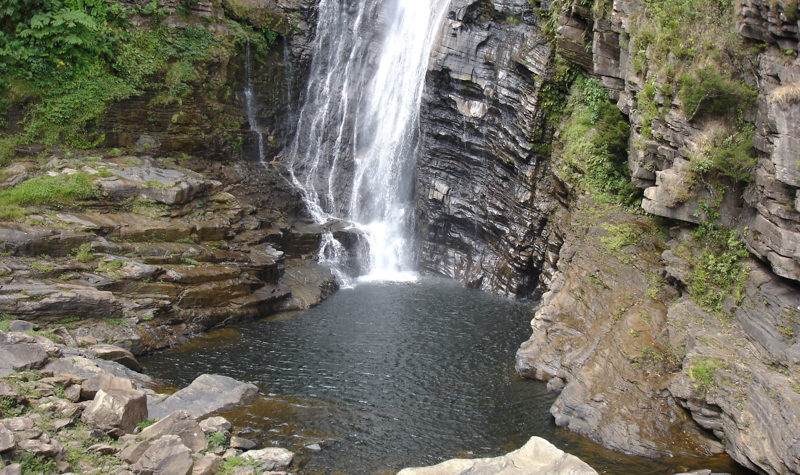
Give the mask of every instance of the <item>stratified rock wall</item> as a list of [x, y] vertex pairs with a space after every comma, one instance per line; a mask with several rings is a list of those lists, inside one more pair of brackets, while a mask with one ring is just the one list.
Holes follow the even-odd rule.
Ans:
[[[760, 158], [754, 172], [754, 182], [748, 187], [726, 183], [721, 219], [726, 225], [749, 230], [744, 237], [750, 251], [770, 265], [776, 274], [794, 280], [800, 280], [800, 169], [800, 134], [796, 125], [800, 119], [800, 62], [797, 58], [798, 44], [798, 19], [796, 2], [784, 1], [748, 0], [735, 3], [737, 30], [746, 37], [764, 43], [760, 53], [753, 55], [754, 66], [747, 79], [758, 91], [754, 144]], [[637, 96], [646, 81], [633, 65], [634, 45], [631, 37], [640, 3], [635, 0], [614, 0], [608, 17], [582, 22], [593, 26], [583, 36], [559, 27], [559, 46], [570, 43], [570, 38], [592, 38], [593, 63], [588, 72], [597, 75], [616, 99], [621, 110], [631, 118], [632, 130], [629, 164], [634, 185], [645, 189], [644, 209], [653, 214], [688, 222], [698, 222], [698, 205], [702, 200], [711, 201], [714, 191], [696, 186], [686, 195], [690, 172], [689, 161], [699, 153], [719, 123], [685, 116], [677, 96], [669, 106], [666, 98], [657, 93], [653, 101], [665, 108], [664, 114], [645, 124], [642, 112], [638, 109]], [[647, 138], [641, 131], [646, 124], [652, 126], [652, 138]], [[562, 49], [573, 50], [584, 44], [580, 43]]]
[[417, 171], [417, 218], [420, 246], [419, 262], [422, 269], [460, 280], [471, 286], [501, 294], [523, 296], [529, 294], [537, 282], [539, 271], [548, 254], [547, 217], [553, 205], [552, 190], [547, 171], [547, 157], [537, 145], [548, 142], [537, 101], [538, 91], [548, 71], [550, 48], [527, 1], [517, 0], [490, 2], [483, 0], [455, 0], [432, 53], [421, 113], [423, 140]]

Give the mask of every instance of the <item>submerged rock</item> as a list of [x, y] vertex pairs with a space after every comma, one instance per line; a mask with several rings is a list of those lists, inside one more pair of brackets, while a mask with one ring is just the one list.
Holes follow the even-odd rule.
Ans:
[[500, 475], [524, 474], [531, 475], [535, 474], [564, 475], [597, 475], [596, 471], [578, 458], [562, 451], [544, 439], [537, 437], [533, 437], [522, 447], [501, 457], [474, 459], [453, 459], [433, 466], [417, 468], [407, 468], [400, 471], [397, 475]]

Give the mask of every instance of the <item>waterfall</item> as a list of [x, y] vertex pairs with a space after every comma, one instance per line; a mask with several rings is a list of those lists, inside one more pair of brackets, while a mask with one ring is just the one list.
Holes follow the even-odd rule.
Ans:
[[[414, 168], [419, 140], [419, 109], [430, 52], [449, 2], [438, 0], [357, 0], [345, 2], [340, 0], [321, 0], [319, 7], [317, 31], [304, 106], [299, 115], [297, 133], [287, 152], [287, 166], [293, 183], [300, 190], [310, 214], [317, 223], [323, 225], [340, 220], [361, 231], [369, 244], [369, 255], [363, 257], [368, 273], [362, 279], [389, 280], [406, 280], [414, 278], [413, 212], [414, 206]], [[331, 233], [325, 233], [319, 259], [339, 268], [344, 250]]]
[[248, 38], [246, 45], [245, 71], [246, 79], [244, 91], [246, 112], [249, 128], [257, 134], [258, 144], [258, 153], [259, 161], [262, 165], [266, 165], [265, 156], [264, 133], [263, 128], [258, 124], [257, 115], [257, 107], [252, 77], [252, 56], [249, 39]]

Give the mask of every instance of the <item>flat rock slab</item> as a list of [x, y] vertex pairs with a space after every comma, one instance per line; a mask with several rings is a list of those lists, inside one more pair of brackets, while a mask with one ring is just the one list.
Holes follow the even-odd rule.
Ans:
[[532, 437], [523, 447], [504, 456], [492, 458], [470, 459], [452, 459], [434, 466], [417, 468], [407, 468], [400, 471], [397, 475], [509, 475], [513, 474], [584, 475], [597, 475], [596, 471], [578, 458], [562, 451], [544, 439], [537, 437]]
[[252, 401], [258, 392], [258, 388], [254, 384], [243, 383], [229, 377], [218, 375], [205, 375], [200, 376], [189, 385], [160, 402], [151, 402], [149, 409], [150, 417], [162, 418], [178, 410], [186, 410], [193, 418], [200, 419], [213, 414], [227, 411]]
[[4, 333], [0, 332], [0, 377], [16, 371], [41, 368], [52, 357], [60, 357], [60, 349], [50, 340], [42, 336], [16, 332]]

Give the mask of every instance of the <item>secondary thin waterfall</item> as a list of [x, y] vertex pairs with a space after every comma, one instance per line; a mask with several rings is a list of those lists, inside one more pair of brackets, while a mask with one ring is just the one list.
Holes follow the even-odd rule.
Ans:
[[[322, 0], [319, 6], [317, 33], [313, 47], [313, 56], [304, 106], [299, 116], [298, 131], [288, 151], [288, 168], [293, 182], [301, 191], [309, 211], [316, 223], [323, 224], [342, 219], [362, 231], [368, 242], [370, 251], [366, 265], [369, 279], [405, 280], [414, 276], [413, 233], [414, 166], [419, 140], [419, 108], [431, 48], [449, 2], [438, 0], [358, 0], [346, 2], [339, 0]], [[343, 257], [343, 249], [330, 232], [325, 234], [320, 251], [320, 260], [331, 262], [336, 267]]]

